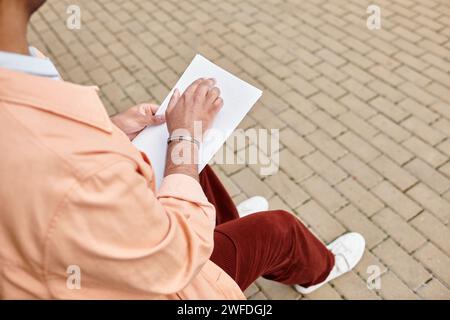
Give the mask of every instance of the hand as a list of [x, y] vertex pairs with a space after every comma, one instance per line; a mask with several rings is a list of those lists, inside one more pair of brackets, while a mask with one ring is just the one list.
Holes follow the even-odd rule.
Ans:
[[[181, 97], [178, 89], [175, 90], [166, 111], [166, 116], [168, 129], [170, 136], [176, 129], [179, 133], [181, 129], [195, 139], [201, 141], [205, 132], [210, 128], [216, 115], [223, 105], [223, 101], [220, 97], [220, 90], [215, 85], [215, 79], [205, 79], [201, 78], [192, 83]], [[194, 124], [201, 124], [201, 130], [194, 130]]]
[[154, 116], [159, 106], [154, 104], [140, 104], [130, 108], [127, 110], [112, 117], [111, 121], [128, 136], [130, 140], [134, 139], [138, 134], [141, 131], [148, 125], [157, 125], [161, 124], [165, 122], [165, 115], [158, 116]]

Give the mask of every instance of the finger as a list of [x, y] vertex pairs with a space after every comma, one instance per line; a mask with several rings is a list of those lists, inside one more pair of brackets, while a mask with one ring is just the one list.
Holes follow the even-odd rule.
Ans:
[[208, 86], [209, 89], [213, 88], [215, 86], [216, 82], [217, 81], [213, 78], [207, 78], [209, 79], [205, 79], [203, 82], [204, 85]]
[[180, 97], [180, 93], [178, 89], [175, 89], [173, 94], [169, 102], [168, 106], [166, 110], [166, 113], [170, 113], [176, 105], [177, 104]]
[[152, 113], [152, 114], [156, 114], [160, 106], [156, 104], [149, 104], [149, 107]]
[[204, 80], [204, 78], [200, 78], [193, 82], [186, 90], [183, 95], [183, 99], [184, 98], [187, 105], [192, 105], [195, 99], [195, 94], [198, 87]]
[[148, 124], [158, 125], [163, 123], [166, 121], [165, 116], [164, 114], [158, 115], [156, 115], [157, 111], [158, 110], [160, 106], [155, 104], [149, 104], [148, 107], [149, 111], [152, 113], [147, 116], [150, 118], [150, 123]]
[[210, 89], [210, 87], [209, 82], [205, 81], [198, 86], [196, 91], [195, 94], [195, 99], [198, 101], [204, 101]]
[[207, 81], [209, 86], [212, 88], [216, 83], [216, 79], [214, 78], [210, 78], [205, 81]]
[[217, 112], [223, 107], [224, 103], [223, 99], [219, 97], [220, 98], [217, 98], [213, 104], [214, 111]]
[[152, 104], [145, 103], [138, 105], [138, 109], [139, 113], [147, 117], [151, 117], [152, 116], [156, 113], [159, 108], [159, 106], [155, 104]]
[[205, 100], [208, 93], [210, 89], [214, 86], [215, 82], [215, 79], [211, 78], [207, 79], [206, 79], [199, 84], [195, 93], [195, 99], [198, 100], [202, 101]]
[[185, 97], [189, 97], [187, 98], [189, 99], [193, 96], [196, 91], [197, 87], [205, 80], [202, 78], [195, 80], [189, 87], [188, 87], [184, 93]]
[[154, 113], [159, 107], [158, 105], [152, 104], [139, 104], [137, 110], [138, 112], [141, 116], [135, 119], [140, 126], [144, 127], [148, 125], [156, 125], [165, 122], [165, 118], [164, 115], [157, 115], [159, 116], [154, 115]]
[[136, 106], [139, 114], [145, 117], [150, 113], [151, 113], [150, 105], [148, 104], [143, 103]]
[[212, 104], [220, 97], [220, 93], [221, 93], [219, 88], [218, 87], [214, 87], [208, 92], [206, 100], [208, 104]]
[[147, 125], [152, 122], [151, 117], [152, 119], [153, 115], [150, 104], [149, 104], [144, 103], [137, 106], [137, 110], [140, 116], [136, 118], [136, 121], [142, 125], [143, 126]]
[[158, 125], [163, 123], [167, 120], [166, 119], [164, 115], [156, 115], [151, 117], [151, 122], [148, 124], [154, 125]]

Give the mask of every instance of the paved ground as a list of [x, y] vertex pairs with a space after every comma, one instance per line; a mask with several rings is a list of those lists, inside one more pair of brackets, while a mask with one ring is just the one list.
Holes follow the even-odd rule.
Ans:
[[[106, 107], [111, 115], [137, 102], [162, 100], [197, 51], [264, 90], [264, 95], [241, 127], [281, 128], [281, 171], [274, 176], [260, 177], [257, 166], [215, 166], [236, 202], [256, 193], [271, 198], [271, 208], [284, 208], [296, 214], [324, 241], [329, 241], [348, 230], [360, 231], [366, 237], [368, 250], [357, 269], [306, 298], [313, 299], [380, 299], [450, 298], [450, 2], [446, 0], [374, 0], [382, 9], [382, 30], [369, 31], [366, 26], [368, 0], [175, 0], [157, 1], [131, 0], [71, 1], [51, 0], [33, 21], [30, 41], [54, 58], [66, 79], [85, 84], [96, 84], [101, 87]], [[261, 279], [246, 292], [249, 297], [257, 299], [302, 299], [292, 288]], [[79, 4], [82, 11], [82, 29], [70, 32], [65, 26], [66, 9], [69, 4]], [[366, 283], [369, 265], [378, 265], [382, 272], [380, 290], [368, 290]]]

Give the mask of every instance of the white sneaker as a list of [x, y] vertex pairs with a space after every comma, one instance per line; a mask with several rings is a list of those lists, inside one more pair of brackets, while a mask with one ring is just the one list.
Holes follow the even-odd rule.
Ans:
[[237, 207], [238, 212], [240, 217], [244, 217], [253, 213], [259, 212], [262, 211], [267, 211], [269, 207], [269, 203], [268, 202], [264, 197], [258, 196], [254, 196], [240, 203]]
[[326, 279], [320, 283], [306, 288], [299, 285], [295, 285], [295, 289], [302, 294], [308, 294], [316, 290], [328, 282], [348, 272], [354, 268], [361, 259], [364, 253], [365, 247], [365, 241], [362, 235], [358, 233], [352, 232], [343, 235], [339, 237], [326, 247], [335, 255], [335, 265]]

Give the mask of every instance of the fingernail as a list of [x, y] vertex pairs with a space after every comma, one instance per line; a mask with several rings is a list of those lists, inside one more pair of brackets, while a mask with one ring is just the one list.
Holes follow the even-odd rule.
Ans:
[[159, 121], [164, 121], [165, 117], [164, 115], [159, 115], [155, 116], [156, 121], [161, 122]]

